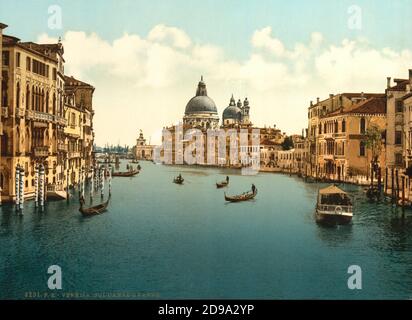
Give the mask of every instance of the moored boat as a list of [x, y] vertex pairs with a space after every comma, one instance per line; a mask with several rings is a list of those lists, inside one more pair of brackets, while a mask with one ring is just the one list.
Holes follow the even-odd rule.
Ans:
[[333, 185], [326, 188], [319, 190], [317, 203], [316, 208], [316, 221], [319, 223], [331, 225], [342, 225], [350, 223], [352, 219], [353, 215], [353, 207], [352, 202], [348, 194], [336, 186]]

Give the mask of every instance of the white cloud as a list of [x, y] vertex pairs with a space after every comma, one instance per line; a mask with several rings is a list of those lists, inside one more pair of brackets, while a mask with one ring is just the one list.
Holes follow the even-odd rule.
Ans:
[[156, 26], [149, 32], [148, 36], [148, 40], [156, 42], [170, 41], [173, 46], [179, 48], [187, 48], [191, 45], [191, 41], [189, 37], [183, 30], [173, 27], [169, 27], [161, 24]]
[[[187, 101], [194, 95], [198, 79], [204, 74], [209, 94], [217, 104], [220, 115], [228, 103], [232, 93], [238, 98], [248, 97], [251, 103], [251, 120], [258, 125], [274, 125], [290, 133], [301, 132], [301, 128], [307, 125], [307, 105], [317, 97], [327, 97], [329, 93], [353, 91], [363, 91], [384, 92], [386, 76], [405, 77], [412, 63], [412, 52], [408, 50], [399, 51], [389, 48], [375, 48], [364, 39], [345, 40], [339, 44], [327, 43], [321, 33], [313, 32], [305, 43], [296, 43], [289, 48], [273, 35], [270, 26], [255, 31], [252, 36], [249, 56], [242, 60], [227, 57], [223, 48], [209, 43], [194, 43], [183, 30], [158, 24], [145, 37], [135, 34], [125, 34], [112, 42], [107, 41], [97, 34], [69, 31], [62, 40], [65, 48], [66, 73], [92, 83], [95, 87], [95, 122], [97, 143], [134, 143], [139, 129], [143, 129], [147, 136], [157, 136], [163, 126], [169, 125], [182, 118]], [[57, 42], [45, 34], [38, 37], [38, 42]]]

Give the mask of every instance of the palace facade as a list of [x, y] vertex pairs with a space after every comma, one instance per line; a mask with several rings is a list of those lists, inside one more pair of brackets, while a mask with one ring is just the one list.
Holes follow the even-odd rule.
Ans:
[[[45, 169], [45, 184], [49, 192], [62, 191], [67, 187], [75, 185], [79, 180], [68, 178], [79, 173], [72, 173], [82, 166], [87, 169], [92, 164], [92, 150], [93, 142], [92, 119], [93, 115], [92, 102], [92, 96], [94, 88], [64, 75], [64, 49], [61, 42], [54, 44], [39, 44], [32, 42], [23, 42], [14, 36], [2, 35], [2, 52], [1, 111], [0, 178], [1, 196], [4, 201], [14, 201], [16, 194], [15, 184], [16, 172], [16, 167], [19, 166], [24, 178], [24, 198], [34, 197], [35, 191], [35, 168], [39, 165], [43, 165]], [[73, 113], [76, 113], [76, 118], [73, 122]], [[76, 154], [72, 152], [81, 152]]]

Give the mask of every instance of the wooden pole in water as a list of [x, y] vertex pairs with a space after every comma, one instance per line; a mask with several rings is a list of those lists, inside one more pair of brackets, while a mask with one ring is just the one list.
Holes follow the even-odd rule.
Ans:
[[399, 194], [400, 194], [399, 189], [399, 173], [397, 168], [396, 171], [396, 200], [397, 202], [400, 197]]
[[392, 203], [394, 202], [395, 196], [394, 180], [394, 168], [392, 168], [391, 171], [391, 195]]
[[19, 204], [20, 198], [19, 194], [20, 188], [19, 184], [20, 178], [20, 167], [18, 163], [15, 170], [15, 201], [17, 211], [19, 208]]
[[373, 184], [374, 176], [374, 168], [373, 163], [371, 163], [370, 176], [371, 180], [370, 185], [371, 189], [373, 188], [374, 182]]
[[39, 189], [39, 169], [38, 164], [35, 164], [35, 177], [34, 181], [35, 187], [35, 205], [36, 209], [38, 207]]
[[381, 179], [382, 181], [381, 171], [381, 167], [378, 167], [378, 199], [379, 199], [381, 194], [382, 188], [382, 183]]
[[385, 193], [386, 194], [387, 194], [388, 184], [388, 169], [386, 166], [385, 171], [385, 191], [384, 189]]
[[405, 203], [405, 178], [406, 177], [402, 176], [402, 207], [404, 207]]
[[24, 188], [25, 184], [24, 180], [25, 176], [25, 172], [23, 167], [21, 167], [20, 170], [20, 182], [19, 180], [20, 185], [19, 196], [20, 194], [19, 209], [22, 210], [23, 210], [24, 206]]

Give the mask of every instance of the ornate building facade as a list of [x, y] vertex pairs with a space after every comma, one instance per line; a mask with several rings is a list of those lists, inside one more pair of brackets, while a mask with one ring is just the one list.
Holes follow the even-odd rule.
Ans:
[[[2, 36], [2, 54], [1, 109], [2, 129], [0, 153], [0, 184], [3, 201], [16, 201], [16, 170], [18, 166], [23, 182], [22, 187], [25, 199], [34, 197], [36, 185], [35, 170], [40, 165], [44, 166], [46, 191], [64, 190], [68, 183], [68, 176], [69, 164], [66, 159], [70, 156], [68, 138], [72, 125], [68, 128], [67, 98], [65, 93], [64, 58], [64, 50], [61, 42], [54, 44], [39, 44], [31, 42], [21, 42], [18, 38], [6, 35]], [[81, 121], [76, 122], [75, 126], [84, 128], [86, 123], [92, 128], [91, 118], [88, 123], [86, 117], [82, 116]], [[91, 133], [88, 137], [90, 154], [93, 139]], [[81, 113], [92, 113], [90, 97], [89, 107]], [[83, 161], [90, 163], [90, 156], [86, 157], [82, 153]], [[71, 95], [70, 85], [68, 88]]]

